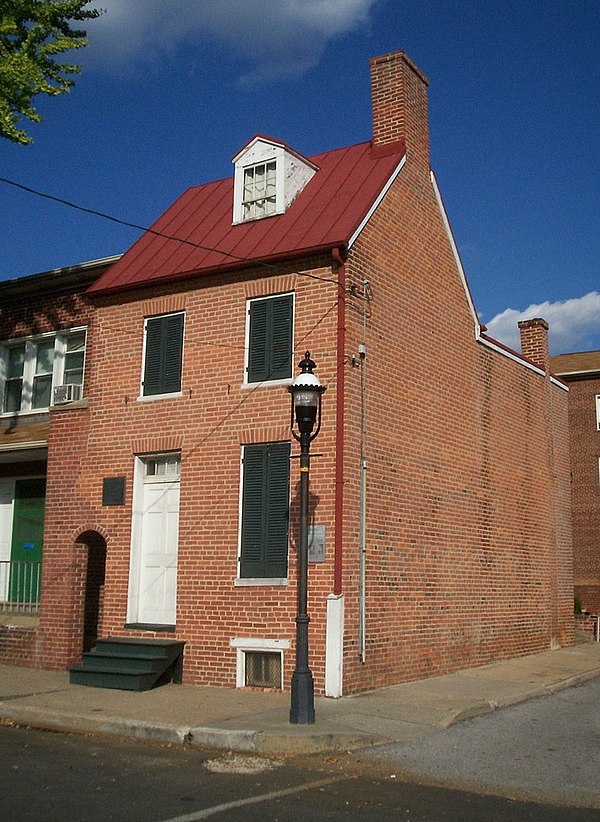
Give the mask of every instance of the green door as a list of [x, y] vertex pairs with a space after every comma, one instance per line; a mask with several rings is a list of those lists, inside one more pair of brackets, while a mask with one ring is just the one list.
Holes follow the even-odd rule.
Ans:
[[45, 499], [45, 479], [28, 479], [15, 481], [11, 557], [10, 601], [18, 605], [37, 604], [39, 598]]

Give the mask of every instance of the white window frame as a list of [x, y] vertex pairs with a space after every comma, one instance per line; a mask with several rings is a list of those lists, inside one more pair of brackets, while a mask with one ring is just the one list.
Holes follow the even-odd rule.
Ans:
[[[269, 143], [257, 148], [257, 151], [252, 153], [251, 161], [244, 162], [236, 162], [234, 182], [234, 217], [233, 224], [251, 222], [280, 214], [285, 211], [283, 169], [284, 163], [284, 153], [283, 146], [276, 146]], [[275, 209], [267, 214], [250, 217], [244, 217], [244, 187], [245, 171], [263, 165], [267, 165], [275, 162]]]
[[[33, 414], [45, 412], [51, 406], [33, 407], [33, 391], [38, 343], [54, 339], [54, 352], [52, 378], [50, 393], [50, 405], [52, 405], [52, 397], [55, 388], [63, 383], [67, 342], [70, 336], [83, 333], [85, 337], [85, 345], [83, 353], [83, 369], [81, 389], [83, 395], [87, 348], [87, 326], [79, 326], [70, 329], [12, 339], [0, 343], [0, 417], [9, 417], [18, 414]], [[25, 357], [23, 369], [20, 410], [16, 411], [3, 411], [5, 386], [7, 378], [7, 364], [10, 349], [25, 345]]]
[[[293, 381], [294, 369], [294, 343], [295, 337], [296, 295], [294, 291], [284, 292], [249, 298], [246, 301], [245, 355], [244, 364], [244, 377], [241, 388], [253, 388], [260, 385], [276, 386], [281, 385], [289, 385]], [[283, 378], [272, 380], [267, 380], [260, 382], [248, 382], [250, 347], [250, 324], [251, 304], [263, 300], [274, 299], [291, 295], [292, 299], [292, 317], [291, 340], [291, 361], [290, 376]]]
[[[266, 161], [243, 167], [242, 172], [242, 220], [245, 222], [275, 215], [277, 211], [277, 197], [278, 165], [277, 160], [266, 160]], [[264, 166], [264, 191], [260, 196], [257, 191], [256, 174]], [[247, 184], [246, 182], [247, 174], [253, 171], [252, 192], [252, 197], [246, 197]], [[256, 212], [259, 202], [263, 202], [263, 209], [261, 213]], [[268, 193], [269, 182], [272, 186], [272, 193]]]
[[281, 661], [281, 683], [280, 687], [283, 691], [284, 679], [284, 651], [290, 649], [290, 641], [281, 639], [259, 638], [236, 638], [231, 638], [230, 646], [236, 649], [236, 688], [245, 688], [245, 666], [246, 660], [245, 656], [247, 652], [279, 653]]
[[595, 397], [596, 420], [596, 427], [600, 432], [600, 394], [596, 394]]

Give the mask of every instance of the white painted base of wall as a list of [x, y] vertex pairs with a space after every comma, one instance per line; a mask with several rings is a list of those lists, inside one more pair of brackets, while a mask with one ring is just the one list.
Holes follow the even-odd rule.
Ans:
[[338, 698], [343, 695], [343, 647], [344, 625], [344, 595], [329, 594], [327, 598], [326, 652], [325, 671], [325, 695], [329, 697]]

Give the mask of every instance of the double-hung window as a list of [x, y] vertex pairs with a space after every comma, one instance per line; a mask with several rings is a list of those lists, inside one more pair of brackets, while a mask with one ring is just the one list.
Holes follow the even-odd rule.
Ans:
[[[16, 413], [47, 409], [53, 402], [53, 390], [62, 385], [83, 385], [86, 333], [84, 329], [76, 329], [47, 335], [11, 341], [0, 344], [0, 395], [2, 399], [1, 413]], [[78, 398], [81, 394], [80, 390], [76, 393], [71, 391], [72, 396]]]
[[600, 432], [600, 395], [596, 395], [595, 398], [596, 420], [596, 425], [598, 431], [599, 429]]
[[276, 194], [276, 160], [257, 164], [243, 169], [242, 220], [259, 219], [276, 213], [277, 209]]
[[290, 442], [246, 445], [243, 450], [243, 467], [240, 578], [270, 579], [287, 577], [289, 522]]
[[281, 379], [290, 379], [292, 375], [292, 351], [294, 298], [292, 293], [277, 296], [248, 300], [248, 350], [246, 374], [246, 382], [253, 383]]
[[181, 312], [145, 319], [145, 341], [144, 372], [142, 382], [142, 396], [150, 396], [177, 393], [181, 391], [182, 360], [183, 344], [184, 314]]

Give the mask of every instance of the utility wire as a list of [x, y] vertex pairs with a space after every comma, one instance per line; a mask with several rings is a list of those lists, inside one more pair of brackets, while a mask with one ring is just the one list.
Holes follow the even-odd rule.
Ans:
[[[201, 447], [238, 411], [242, 408], [245, 404], [264, 383], [269, 381], [270, 374], [266, 379], [256, 384], [217, 422], [211, 428], [189, 452], [190, 455], [194, 453]], [[339, 296], [317, 321], [295, 344], [294, 351], [297, 352], [308, 337], [326, 318], [337, 306], [339, 301]], [[342, 364], [340, 364], [327, 384], [337, 377], [337, 374]]]
[[[121, 219], [100, 211], [82, 206], [60, 197], [46, 193], [0, 176], [0, 181], [14, 187], [41, 198], [56, 202], [71, 208], [106, 220], [169, 240], [178, 242], [204, 251], [217, 253], [236, 260], [262, 266], [271, 270], [277, 269], [275, 265], [256, 258], [238, 255], [214, 247], [203, 245], [187, 239], [171, 235], [128, 221]], [[336, 278], [327, 278], [305, 272], [293, 272], [316, 280], [334, 283], [341, 287], [341, 283]]]

